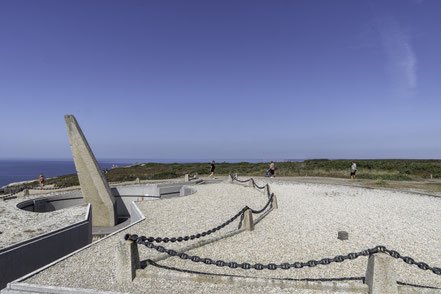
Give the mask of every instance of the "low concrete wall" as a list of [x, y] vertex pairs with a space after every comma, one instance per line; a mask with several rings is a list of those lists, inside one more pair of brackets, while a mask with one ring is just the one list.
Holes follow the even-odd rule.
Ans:
[[185, 196], [190, 195], [196, 193], [196, 190], [195, 189], [188, 186], [182, 186], [179, 191], [179, 196]]
[[7, 283], [12, 281], [45, 265], [89, 244], [92, 242], [92, 215], [91, 206], [87, 205], [87, 212], [85, 220], [69, 226], [37, 237], [0, 250], [0, 289], [6, 287]]
[[50, 196], [33, 199], [24, 201], [17, 204], [17, 208], [28, 211], [37, 212], [48, 212], [70, 207], [78, 205], [85, 204], [81, 191], [77, 191], [70, 193], [57, 195], [55, 196]]
[[[139, 185], [116, 187], [111, 189], [113, 195], [115, 199], [116, 206], [116, 210], [118, 218], [130, 218], [130, 209], [131, 203], [135, 201], [154, 200], [161, 198], [165, 198], [182, 196], [186, 196], [195, 193], [196, 191], [188, 186], [181, 183], [177, 184], [167, 184]], [[43, 197], [34, 199], [26, 200], [17, 204], [17, 207], [24, 210], [29, 211], [42, 213], [61, 209], [83, 204], [85, 203], [83, 196], [80, 190], [73, 192], [52, 196]]]

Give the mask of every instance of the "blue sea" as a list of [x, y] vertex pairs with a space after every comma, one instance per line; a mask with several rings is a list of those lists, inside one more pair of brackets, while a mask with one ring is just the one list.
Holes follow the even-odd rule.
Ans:
[[[31, 180], [37, 180], [40, 174], [43, 173], [47, 178], [76, 173], [76, 171], [73, 160], [28, 160], [22, 159], [16, 160], [4, 159], [0, 159], [0, 188], [10, 183]], [[160, 163], [179, 163], [202, 162], [211, 162], [211, 159], [188, 159], [184, 160], [176, 159], [102, 159], [104, 160], [97, 159], [101, 169], [110, 168], [114, 165], [121, 166], [125, 166], [137, 163], [155, 162]], [[263, 162], [267, 160], [259, 159], [249, 159], [245, 160], [231, 159], [225, 160], [215, 160], [218, 162], [239, 162], [243, 161], [252, 162]]]
[[[31, 180], [37, 180], [42, 172], [46, 178], [54, 177], [63, 175], [76, 173], [76, 171], [73, 160], [0, 160], [0, 187], [4, 186], [10, 183]], [[106, 168], [110, 168], [114, 165], [123, 166], [133, 164], [129, 161], [125, 162], [117, 160], [109, 161], [102, 161], [98, 160], [99, 164], [102, 169]]]

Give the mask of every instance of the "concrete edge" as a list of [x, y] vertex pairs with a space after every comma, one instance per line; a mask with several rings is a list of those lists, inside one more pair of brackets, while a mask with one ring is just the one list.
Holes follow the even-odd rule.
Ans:
[[[134, 222], [132, 223], [134, 224], [144, 219], [145, 219], [145, 217], [142, 212], [136, 204], [136, 202], [134, 201], [132, 201], [131, 206], [135, 211], [136, 209], [137, 217], [139, 217], [139, 219], [138, 219]], [[127, 226], [127, 228], [129, 227], [131, 226]]]
[[54, 286], [43, 286], [31, 284], [23, 283], [16, 283], [12, 285], [8, 284], [8, 287], [3, 290], [2, 289], [2, 293], [15, 293], [13, 292], [21, 293], [47, 293], [60, 294], [58, 293], [65, 294], [75, 293], [88, 294], [102, 294], [106, 293], [111, 294], [122, 294], [119, 292], [101, 291], [97, 290], [78, 288], [70, 288]]
[[[145, 220], [145, 216], [144, 216], [136, 205], [135, 202], [132, 202], [134, 206], [135, 206], [142, 217], [142, 218], [134, 222], [129, 224], [129, 225], [114, 232], [100, 239], [69, 254], [46, 265], [32, 272], [13, 281], [7, 284], [7, 289], [11, 288], [13, 284], [17, 284], [21, 282], [50, 267], [70, 257], [75, 254], [87, 249], [97, 243], [103, 241], [124, 230], [144, 220]], [[51, 293], [53, 292], [48, 292]]]

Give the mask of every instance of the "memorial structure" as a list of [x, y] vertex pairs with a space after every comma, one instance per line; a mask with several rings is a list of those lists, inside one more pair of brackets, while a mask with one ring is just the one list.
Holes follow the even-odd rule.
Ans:
[[83, 196], [86, 202], [92, 204], [92, 225], [96, 227], [104, 227], [115, 226], [117, 217], [116, 214], [116, 204], [115, 199], [106, 180], [103, 175], [95, 157], [77, 121], [73, 115], [65, 115], [65, 120], [73, 157], [79, 180]]

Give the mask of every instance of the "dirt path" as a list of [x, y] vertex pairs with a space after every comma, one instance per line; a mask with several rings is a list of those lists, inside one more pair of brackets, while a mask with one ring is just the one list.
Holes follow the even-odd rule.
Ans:
[[384, 184], [376, 184], [375, 180], [359, 179], [352, 180], [350, 179], [320, 177], [319, 177], [277, 177], [271, 180], [277, 182], [282, 181], [293, 182], [306, 183], [325, 184], [360, 187], [371, 189], [393, 190], [394, 191], [408, 192], [441, 197], [441, 180], [431, 179], [433, 180], [415, 181], [384, 181]]

